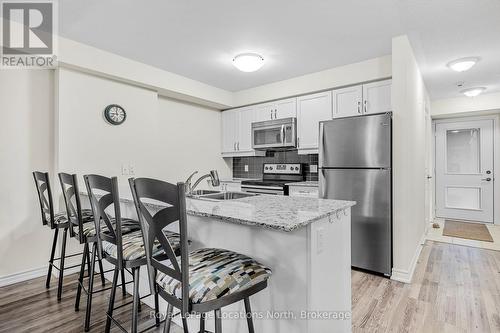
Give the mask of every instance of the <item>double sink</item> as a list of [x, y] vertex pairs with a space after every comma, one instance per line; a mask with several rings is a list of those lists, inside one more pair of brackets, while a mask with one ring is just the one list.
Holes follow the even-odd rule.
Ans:
[[230, 191], [224, 192], [213, 190], [196, 190], [187, 196], [194, 199], [214, 201], [221, 201], [238, 199], [248, 197], [255, 196], [256, 194], [241, 192]]

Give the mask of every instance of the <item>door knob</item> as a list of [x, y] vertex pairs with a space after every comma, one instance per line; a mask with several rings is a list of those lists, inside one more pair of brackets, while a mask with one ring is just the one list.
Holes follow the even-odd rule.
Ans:
[[492, 171], [488, 170], [487, 169], [486, 174], [491, 174], [491, 172]]
[[480, 180], [486, 181], [490, 181], [493, 180], [489, 177], [485, 178]]

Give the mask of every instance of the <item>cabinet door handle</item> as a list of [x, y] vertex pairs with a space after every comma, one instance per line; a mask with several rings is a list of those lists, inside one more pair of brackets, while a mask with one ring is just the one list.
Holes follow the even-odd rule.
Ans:
[[236, 142], [234, 142], [233, 145], [233, 150], [236, 151]]
[[300, 146], [300, 139], [301, 138], [297, 137], [297, 148], [301, 147]]
[[274, 112], [274, 119], [277, 119], [277, 109], [275, 109]]
[[273, 110], [271, 108], [271, 121], [273, 118]]
[[239, 152], [240, 148], [240, 144], [241, 143], [237, 142], [237, 149]]
[[367, 113], [367, 100], [364, 100], [364, 112]]
[[361, 103], [359, 100], [357, 103], [357, 110], [360, 115], [361, 113]]

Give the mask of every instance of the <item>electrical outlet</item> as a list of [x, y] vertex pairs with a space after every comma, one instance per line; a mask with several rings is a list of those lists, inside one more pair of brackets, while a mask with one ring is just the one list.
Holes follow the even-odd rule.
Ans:
[[135, 165], [131, 164], [129, 166], [129, 175], [135, 175]]
[[129, 169], [129, 165], [127, 164], [122, 164], [121, 169], [121, 174], [124, 175], [129, 175], [130, 171]]
[[323, 252], [324, 248], [324, 229], [322, 228], [318, 228], [316, 232], [317, 240], [316, 250], [317, 254], [319, 254]]
[[318, 173], [318, 165], [312, 165], [311, 163], [310, 168], [310, 173]]
[[247, 172], [249, 171], [248, 165], [244, 165], [244, 171]]

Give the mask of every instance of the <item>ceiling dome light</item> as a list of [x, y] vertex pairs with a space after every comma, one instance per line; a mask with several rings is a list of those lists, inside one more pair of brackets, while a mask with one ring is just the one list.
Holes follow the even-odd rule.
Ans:
[[455, 60], [447, 64], [448, 67], [453, 70], [457, 72], [463, 72], [468, 70], [474, 66], [479, 60], [479, 58], [477, 57], [469, 57], [467, 58], [463, 58]]
[[263, 66], [264, 62], [264, 58], [261, 56], [257, 54], [253, 53], [243, 53], [245, 54], [240, 54], [236, 56], [233, 60], [233, 63], [235, 67], [241, 71], [246, 72], [253, 72], [258, 70]]
[[474, 87], [476, 88], [471, 88], [460, 91], [462, 93], [466, 96], [469, 97], [475, 97], [479, 95], [487, 89], [484, 87]]

